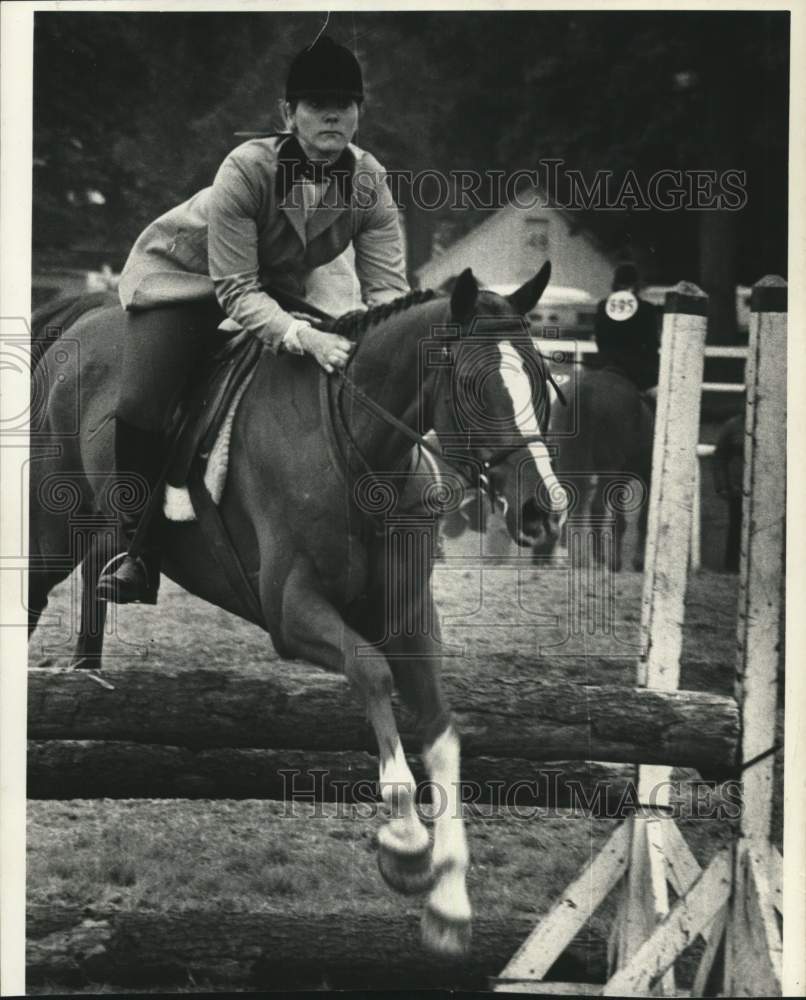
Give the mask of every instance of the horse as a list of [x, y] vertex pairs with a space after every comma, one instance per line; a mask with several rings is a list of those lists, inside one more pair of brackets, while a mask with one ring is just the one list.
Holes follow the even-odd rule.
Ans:
[[[461, 274], [449, 298], [418, 292], [349, 320], [356, 345], [344, 374], [325, 375], [309, 356], [262, 354], [238, 408], [232, 430], [229, 472], [219, 511], [258, 603], [258, 611], [231, 588], [197, 522], [164, 525], [163, 572], [188, 591], [265, 629], [282, 658], [301, 659], [345, 675], [364, 705], [379, 746], [381, 798], [392, 814], [378, 834], [378, 863], [383, 879], [399, 893], [429, 893], [420, 924], [424, 947], [447, 958], [466, 954], [470, 944], [472, 910], [465, 883], [469, 857], [458, 792], [460, 745], [440, 683], [440, 633], [430, 585], [431, 561], [389, 545], [382, 512], [395, 472], [408, 458], [413, 438], [433, 428], [456, 475], [507, 507], [507, 524], [514, 540], [528, 547], [547, 523], [555, 528], [565, 515], [565, 497], [557, 481], [543, 437], [549, 406], [543, 367], [522, 317], [534, 307], [550, 278], [549, 263], [507, 299], [481, 289], [470, 269]], [[50, 458], [34, 463], [31, 475], [29, 635], [54, 588], [80, 560], [83, 574], [82, 623], [73, 664], [100, 663], [104, 613], [94, 594], [101, 557], [67, 540], [81, 517], [123, 503], [145, 503], [140, 484], [113, 475], [111, 424], [123, 326], [120, 306], [90, 310], [49, 347], [33, 374], [41, 418], [31, 444]], [[406, 761], [390, 700], [394, 686], [415, 717], [428, 777], [442, 793], [432, 841], [415, 807], [415, 782]], [[389, 628], [388, 597], [392, 589], [408, 599], [404, 628]], [[48, 359], [59, 355], [64, 378], [53, 377]]]
[[726, 571], [735, 572], [739, 571], [740, 559], [743, 489], [745, 426], [744, 414], [737, 414], [725, 421], [720, 428], [713, 457], [712, 470], [716, 494], [725, 500], [728, 506], [728, 527], [725, 546], [723, 567]]
[[[617, 573], [622, 567], [622, 546], [628, 509], [638, 509], [638, 543], [632, 568], [642, 571], [647, 528], [648, 502], [654, 432], [654, 410], [646, 397], [619, 368], [579, 364], [572, 369], [571, 376], [561, 385], [568, 405], [552, 407], [548, 439], [555, 452], [554, 466], [559, 480], [569, 495], [569, 514], [587, 518], [586, 528], [590, 534], [594, 558]], [[533, 556], [537, 563], [549, 558], [554, 548], [554, 539], [548, 537], [533, 547]], [[611, 540], [608, 536], [614, 527], [616, 536]]]

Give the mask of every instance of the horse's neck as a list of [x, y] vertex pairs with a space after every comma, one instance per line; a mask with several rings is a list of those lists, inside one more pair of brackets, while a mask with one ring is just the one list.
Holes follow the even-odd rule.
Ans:
[[[408, 308], [365, 331], [353, 364], [349, 365], [348, 372], [362, 392], [412, 429], [426, 431], [427, 427], [419, 427], [421, 414], [430, 412], [427, 399], [421, 398], [428, 390], [428, 382], [421, 371], [420, 344], [439, 315], [439, 305], [433, 301]], [[412, 441], [357, 401], [349, 404], [345, 398], [343, 409], [349, 433], [372, 468], [377, 471], [387, 471], [395, 468], [412, 445]]]

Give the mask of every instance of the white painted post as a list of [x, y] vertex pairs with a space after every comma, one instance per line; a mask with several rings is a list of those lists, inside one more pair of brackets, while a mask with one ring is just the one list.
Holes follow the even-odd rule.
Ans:
[[[774, 745], [778, 670], [784, 578], [786, 491], [787, 288], [782, 278], [766, 276], [754, 286], [751, 299], [750, 344], [746, 376], [747, 387], [740, 576], [737, 699], [742, 707], [742, 760], [747, 762]], [[742, 836], [763, 843], [768, 842], [772, 804], [773, 756], [745, 771]]]
[[684, 601], [690, 548], [694, 483], [697, 454], [706, 326], [707, 297], [697, 286], [682, 281], [666, 296], [652, 466], [652, 476], [642, 603], [642, 638], [645, 650], [638, 672], [638, 683], [665, 690], [674, 690], [678, 687]]
[[[747, 384], [738, 636], [737, 695], [742, 715], [741, 759], [746, 764], [773, 748], [776, 736], [777, 684], [784, 586], [786, 473], [787, 286], [781, 277], [767, 276], [754, 286], [751, 301], [750, 341], [745, 379]], [[773, 996], [781, 992], [781, 938], [775, 915], [775, 888], [769, 880], [774, 867], [770, 841], [774, 761], [772, 753], [743, 771], [741, 836], [735, 852], [733, 897], [726, 940], [726, 995]]]
[[[685, 598], [697, 481], [699, 422], [706, 328], [707, 296], [693, 284], [681, 283], [666, 296], [661, 352], [642, 604], [642, 642], [645, 652], [638, 666], [638, 684], [668, 690], [678, 688]], [[617, 967], [624, 970], [670, 911], [664, 856], [665, 826], [672, 821], [657, 813], [629, 820], [632, 834], [630, 865], [620, 905], [617, 940]], [[664, 807], [670, 803], [669, 767], [643, 765], [639, 768], [638, 797], [642, 805]], [[668, 970], [658, 988], [665, 996], [675, 993], [673, 968]]]

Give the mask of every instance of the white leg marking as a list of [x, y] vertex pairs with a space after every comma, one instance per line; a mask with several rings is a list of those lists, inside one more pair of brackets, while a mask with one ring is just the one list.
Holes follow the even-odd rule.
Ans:
[[392, 810], [392, 820], [379, 832], [379, 839], [384, 846], [402, 853], [416, 853], [426, 848], [429, 842], [428, 832], [417, 813], [415, 801], [415, 782], [405, 757], [402, 746], [398, 739], [394, 755], [381, 765], [380, 776], [380, 787], [382, 799]]
[[[500, 373], [511, 399], [517, 428], [525, 438], [542, 433], [533, 407], [531, 385], [519, 353], [509, 341], [500, 341], [498, 345], [501, 356]], [[527, 447], [535, 463], [537, 472], [546, 489], [553, 510], [560, 512], [567, 510], [567, 498], [564, 490], [557, 479], [552, 467], [547, 447], [543, 440], [528, 442]]]
[[437, 809], [434, 834], [433, 867], [440, 874], [429, 898], [429, 907], [453, 920], [470, 920], [471, 908], [465, 884], [466, 870], [470, 860], [461, 808], [459, 788], [460, 772], [460, 747], [458, 738], [452, 728], [448, 727], [424, 754], [424, 760], [434, 788], [434, 798]]

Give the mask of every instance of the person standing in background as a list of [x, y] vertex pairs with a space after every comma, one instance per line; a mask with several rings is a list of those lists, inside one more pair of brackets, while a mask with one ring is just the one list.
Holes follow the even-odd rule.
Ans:
[[639, 297], [640, 280], [637, 269], [633, 263], [622, 263], [615, 270], [611, 294], [598, 303], [594, 324], [594, 334], [598, 350], [597, 366], [615, 368], [623, 372], [641, 391], [653, 398], [658, 384], [660, 338], [658, 309]]

